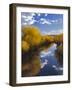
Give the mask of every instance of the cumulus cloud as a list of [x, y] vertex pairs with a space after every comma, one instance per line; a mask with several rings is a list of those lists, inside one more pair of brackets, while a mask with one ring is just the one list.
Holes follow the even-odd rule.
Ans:
[[25, 21], [32, 20], [33, 19], [33, 15], [31, 14], [32, 15], [27, 16], [29, 15], [22, 15], [22, 17]]
[[25, 18], [26, 18], [26, 15], [23, 15], [20, 17]]
[[[23, 14], [21, 15], [23, 16], [21, 16], [24, 21], [22, 24], [22, 25], [26, 25], [29, 24], [30, 25], [36, 23], [34, 22], [41, 24], [45, 25], [44, 24], [50, 25], [54, 23], [58, 24], [56, 23], [62, 23], [64, 21], [61, 19], [55, 19], [57, 20], [52, 19], [54, 20], [48, 19], [46, 17], [48, 14], [46, 13], [45, 12], [44, 17], [39, 17], [43, 14], [39, 13], [27, 13], [29, 14], [25, 13]], [[38, 17], [40, 18], [36, 20], [36, 17]]]
[[[46, 18], [40, 18], [39, 20], [35, 20], [35, 15], [37, 14], [33, 13], [32, 14], [26, 15], [22, 15], [23, 20], [24, 18], [24, 23], [22, 23], [22, 25], [26, 25], [29, 24], [30, 25], [35, 23], [36, 22], [42, 24], [51, 24], [51, 22], [50, 21], [45, 19]], [[36, 15], [40, 16], [42, 14], [39, 13]], [[46, 13], [45, 16], [47, 15]]]
[[50, 21], [45, 19], [46, 18], [41, 18], [40, 21], [41, 24], [51, 24], [51, 22]]
[[45, 60], [42, 64], [41, 62], [41, 68], [44, 68], [46, 64], [47, 65], [48, 64], [48, 60], [46, 58]]
[[34, 20], [30, 20], [28, 23], [31, 25], [35, 23], [37, 21], [33, 19]]
[[25, 22], [23, 23], [21, 24], [23, 25], [27, 25], [27, 23]]
[[31, 13], [27, 14], [26, 13], [22, 15], [22, 18], [26, 18], [30, 16], [31, 17], [35, 16], [36, 14], [35, 13]]
[[26, 22], [22, 23], [22, 25], [31, 25], [35, 23], [37, 21], [33, 19], [34, 20], [30, 20]]
[[36, 21], [34, 18], [34, 16], [37, 14], [33, 13], [31, 13], [27, 15], [22, 15], [22, 19], [24, 19], [24, 23], [21, 24], [23, 25], [30, 25], [35, 23]]

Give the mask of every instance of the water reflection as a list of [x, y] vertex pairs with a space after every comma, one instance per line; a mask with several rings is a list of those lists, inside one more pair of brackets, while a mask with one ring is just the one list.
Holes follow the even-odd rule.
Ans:
[[[63, 58], [59, 58], [59, 57], [62, 57], [61, 55], [63, 55], [62, 51], [59, 54], [58, 52], [60, 51], [60, 48], [58, 48], [56, 44], [54, 44], [50, 48], [44, 51], [43, 51], [40, 53], [40, 59], [41, 59], [41, 69], [40, 72], [37, 74], [41, 76], [48, 76], [48, 75], [62, 75], [63, 74], [63, 67], [62, 64], [60, 63], [60, 61], [63, 61]], [[58, 56], [60, 56], [58, 57]], [[62, 49], [62, 48], [61, 48]], [[61, 54], [60, 54], [61, 53]]]
[[63, 73], [63, 62], [62, 64], [63, 58], [63, 50], [62, 45], [58, 46], [56, 45], [58, 44], [54, 44], [49, 48], [44, 50], [39, 53], [38, 52], [40, 51], [30, 52], [24, 53], [23, 51], [22, 56], [22, 61], [23, 59], [22, 64], [22, 77], [24, 77], [27, 76], [25, 77], [30, 76], [45, 76], [58, 75], [62, 75]]

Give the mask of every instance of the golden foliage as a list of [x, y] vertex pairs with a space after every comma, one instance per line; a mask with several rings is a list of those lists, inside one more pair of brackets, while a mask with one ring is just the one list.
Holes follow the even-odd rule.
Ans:
[[58, 42], [63, 43], [63, 34], [58, 34], [60, 35], [56, 35], [54, 39], [55, 42]]
[[24, 51], [28, 51], [29, 49], [29, 45], [26, 41], [22, 41], [22, 45], [21, 43], [22, 49]]
[[27, 42], [30, 46], [39, 45], [41, 41], [41, 35], [38, 28], [37, 28], [33, 26], [26, 26], [22, 28], [23, 38], [22, 39]]
[[49, 35], [45, 35], [47, 36], [44, 36], [44, 39], [48, 42], [53, 42], [53, 37]]

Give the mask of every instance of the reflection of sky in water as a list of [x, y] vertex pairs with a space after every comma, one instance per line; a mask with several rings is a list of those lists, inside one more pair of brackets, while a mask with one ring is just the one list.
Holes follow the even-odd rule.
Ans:
[[47, 50], [46, 51], [42, 51], [40, 54], [40, 57], [50, 56], [54, 56], [54, 53], [56, 49], [56, 44], [55, 44]]
[[41, 69], [38, 75], [42, 76], [49, 75], [62, 75], [63, 73], [63, 67], [61, 67], [57, 61], [57, 60], [54, 53], [56, 52], [54, 51], [58, 48], [56, 48], [56, 44], [53, 44], [48, 50], [44, 51], [43, 50], [40, 54], [41, 60]]

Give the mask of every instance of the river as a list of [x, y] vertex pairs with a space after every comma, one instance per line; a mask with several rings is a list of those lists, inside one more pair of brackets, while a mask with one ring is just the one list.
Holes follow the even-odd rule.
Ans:
[[57, 45], [55, 44], [53, 44], [50, 48], [46, 50], [41, 52], [40, 55], [41, 65], [41, 69], [37, 76], [48, 76], [59, 75], [63, 75], [63, 66], [60, 65], [55, 55], [55, 50], [57, 49]]

